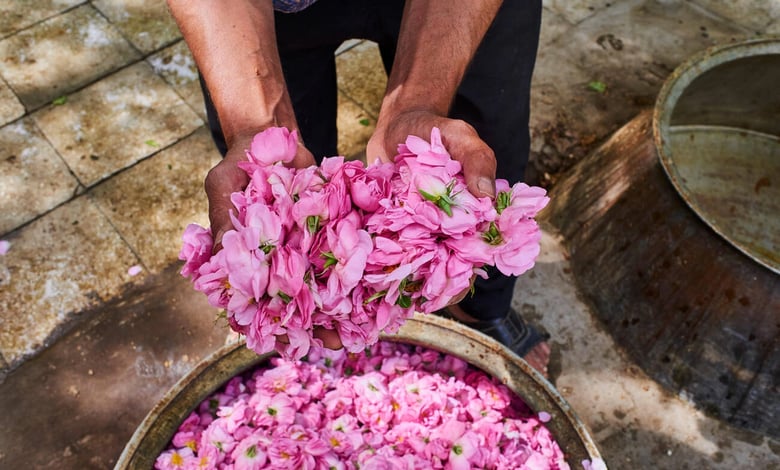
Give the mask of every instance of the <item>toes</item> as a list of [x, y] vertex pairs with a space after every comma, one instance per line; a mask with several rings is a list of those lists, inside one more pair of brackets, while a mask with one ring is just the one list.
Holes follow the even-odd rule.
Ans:
[[538, 371], [547, 378], [547, 372], [550, 353], [550, 348], [546, 341], [535, 346], [524, 358], [529, 365]]

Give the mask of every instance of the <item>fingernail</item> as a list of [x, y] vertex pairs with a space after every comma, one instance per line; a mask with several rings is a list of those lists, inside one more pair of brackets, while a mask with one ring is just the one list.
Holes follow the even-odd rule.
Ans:
[[486, 177], [482, 177], [478, 179], [477, 186], [478, 190], [484, 195], [493, 198], [495, 194], [494, 184], [492, 180]]
[[219, 230], [216, 234], [214, 238], [212, 251], [212, 255], [214, 255], [219, 251], [222, 249], [221, 241], [225, 232], [225, 230]]
[[224, 229], [220, 229], [216, 234], [214, 237], [214, 245], [220, 244], [224, 235], [225, 231]]

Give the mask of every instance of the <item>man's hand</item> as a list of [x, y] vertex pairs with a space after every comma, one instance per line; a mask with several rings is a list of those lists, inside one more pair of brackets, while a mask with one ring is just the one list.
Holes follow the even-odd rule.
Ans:
[[[246, 151], [250, 146], [254, 134], [247, 134], [238, 137], [233, 141], [224, 159], [210, 170], [205, 180], [205, 189], [209, 204], [209, 216], [212, 233], [214, 237], [214, 253], [222, 248], [221, 241], [224, 233], [234, 228], [230, 218], [230, 212], [235, 210], [230, 198], [232, 193], [245, 189], [249, 181], [249, 176], [237, 166], [238, 162], [247, 160]], [[304, 168], [315, 164], [314, 155], [299, 141], [298, 151], [291, 165], [297, 168]]]
[[381, 119], [367, 146], [367, 157], [369, 161], [378, 158], [389, 162], [396, 153], [398, 144], [404, 142], [408, 135], [414, 135], [428, 139], [433, 127], [438, 127], [441, 132], [443, 144], [453, 158], [462, 164], [466, 183], [471, 193], [478, 197], [495, 197], [495, 187], [496, 160], [492, 150], [477, 134], [474, 128], [464, 121], [446, 118], [427, 111], [416, 110], [404, 112], [391, 118]]
[[446, 118], [457, 89], [470, 62], [499, 8], [502, 0], [452, 0], [445, 2], [430, 0], [416, 0], [405, 4], [395, 59], [388, 81], [387, 92], [383, 100], [375, 132], [368, 144], [367, 155], [369, 161], [377, 157], [389, 161], [396, 152], [396, 148], [409, 134], [428, 139], [434, 126], [440, 129], [443, 143], [453, 158], [461, 163], [468, 188], [477, 197], [494, 197], [496, 163], [494, 152], [478, 135], [472, 126], [462, 121]]
[[[269, 127], [277, 126], [298, 129], [291, 101], [287, 91], [276, 43], [272, 1], [233, 0], [227, 8], [224, 2], [213, 0], [168, 0], [169, 7], [179, 26], [210, 92], [228, 148], [227, 157], [209, 172], [205, 183], [209, 204], [209, 214], [216, 250], [221, 248], [220, 242], [225, 231], [233, 228], [230, 222], [229, 211], [234, 209], [230, 199], [232, 193], [244, 189], [248, 181], [247, 175], [235, 165], [246, 158], [245, 151], [249, 148], [254, 135]], [[315, 162], [311, 154], [302, 144], [292, 165], [299, 167], [309, 166]]]
[[[234, 140], [224, 159], [209, 171], [205, 181], [205, 188], [209, 203], [209, 216], [212, 232], [214, 236], [214, 253], [222, 249], [221, 241], [225, 232], [234, 229], [230, 216], [230, 211], [236, 210], [230, 199], [232, 193], [245, 189], [249, 181], [249, 176], [237, 166], [238, 162], [246, 160], [246, 151], [250, 146], [254, 134], [247, 134], [239, 137]], [[324, 346], [331, 349], [338, 349], [343, 347], [338, 334], [335, 330], [329, 330], [322, 327], [315, 327], [314, 336], [322, 341]], [[297, 168], [303, 168], [316, 164], [312, 154], [300, 141], [298, 151], [291, 165]], [[282, 338], [281, 342], [286, 342], [286, 338]]]

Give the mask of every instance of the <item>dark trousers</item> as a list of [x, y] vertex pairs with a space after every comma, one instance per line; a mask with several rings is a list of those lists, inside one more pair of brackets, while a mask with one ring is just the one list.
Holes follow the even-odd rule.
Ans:
[[[291, 14], [276, 13], [275, 20], [278, 46], [283, 70], [301, 133], [308, 149], [318, 158], [337, 155], [337, 88], [334, 52], [344, 40], [355, 38], [367, 39], [378, 43], [385, 70], [389, 72], [394, 58], [404, 2], [399, 0], [318, 0], [314, 5], [300, 12]], [[449, 117], [461, 119], [471, 124], [486, 143], [494, 150], [497, 160], [497, 177], [507, 179], [511, 184], [523, 180], [529, 152], [529, 115], [530, 85], [537, 49], [541, 16], [541, 0], [505, 0], [469, 67], [453, 101]], [[509, 311], [516, 278], [501, 275], [494, 269], [489, 269], [489, 280], [477, 279], [474, 294], [460, 303], [461, 307], [476, 318], [485, 320], [504, 316]], [[216, 144], [224, 156], [226, 148], [215, 110], [204, 87], [209, 124]]]

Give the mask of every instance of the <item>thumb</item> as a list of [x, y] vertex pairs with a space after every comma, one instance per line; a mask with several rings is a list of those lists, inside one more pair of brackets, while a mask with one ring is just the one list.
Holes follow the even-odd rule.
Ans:
[[311, 151], [307, 149], [302, 141], [299, 140], [296, 154], [291, 164], [292, 167], [297, 168], [306, 168], [316, 164], [315, 158]]
[[228, 231], [234, 229], [230, 216], [230, 211], [236, 210], [231, 200], [231, 194], [244, 189], [248, 183], [248, 177], [245, 172], [227, 160], [223, 160], [208, 173], [205, 182], [205, 188], [209, 205], [209, 218], [214, 241], [213, 253], [218, 252], [222, 247], [221, 243], [223, 235]]
[[494, 153], [490, 147], [482, 141], [478, 140], [473, 142], [465, 148], [457, 148], [452, 154], [453, 158], [460, 161], [463, 167], [464, 179], [469, 190], [475, 197], [488, 197], [492, 199], [495, 197], [495, 185], [496, 163]]
[[391, 161], [385, 147], [384, 137], [383, 133], [379, 131], [375, 131], [374, 133], [367, 143], [366, 152], [366, 161], [370, 164], [377, 158], [383, 162]]

